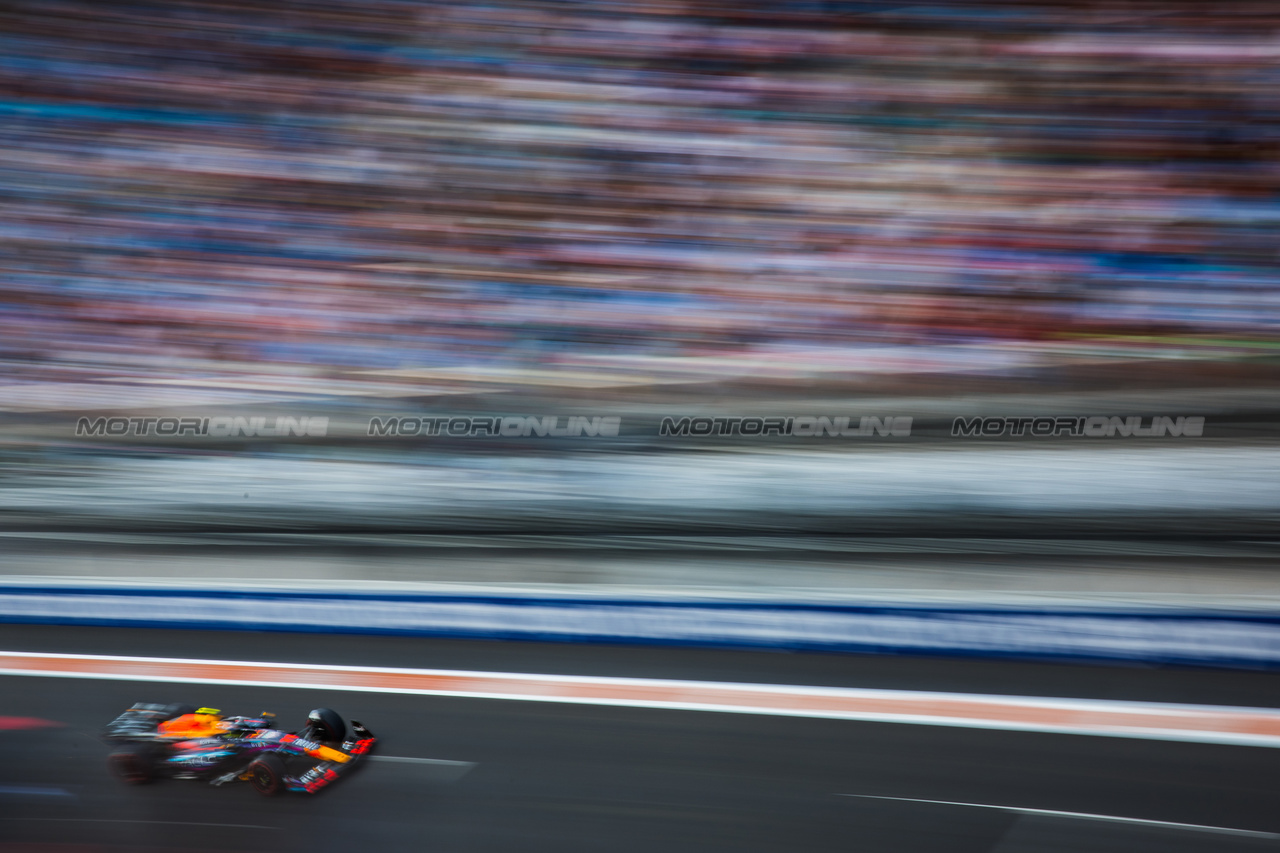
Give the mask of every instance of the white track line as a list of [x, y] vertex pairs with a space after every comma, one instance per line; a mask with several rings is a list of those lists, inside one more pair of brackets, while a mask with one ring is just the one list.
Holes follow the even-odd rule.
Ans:
[[853, 798], [916, 803], [996, 810], [1021, 814], [1119, 823], [1180, 830], [1204, 832], [1265, 839], [1280, 839], [1280, 834], [1260, 831], [1116, 816], [1012, 806], [898, 797], [852, 794], [838, 794], [842, 796]]
[[67, 822], [88, 823], [134, 824], [180, 826], [193, 826], [259, 830], [276, 830], [280, 827], [256, 825], [203, 822], [172, 821], [133, 819], [106, 819], [88, 818], [44, 817], [0, 817], [0, 820], [8, 821], [52, 822], [63, 823]]
[[426, 758], [394, 756], [374, 754], [369, 756], [370, 760], [386, 762], [396, 762], [471, 768], [475, 766], [475, 762]]
[[1078, 699], [630, 678], [321, 665], [0, 651], [0, 675], [82, 678], [157, 683], [185, 683], [423, 695], [621, 707], [751, 714], [1117, 737], [1280, 748], [1280, 709], [1250, 708]]
[[477, 766], [476, 762], [453, 760], [372, 754], [368, 760], [387, 763], [422, 773], [443, 781], [456, 782], [468, 774]]

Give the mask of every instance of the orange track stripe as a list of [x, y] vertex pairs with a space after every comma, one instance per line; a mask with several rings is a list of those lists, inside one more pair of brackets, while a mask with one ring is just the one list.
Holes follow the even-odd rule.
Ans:
[[1260, 745], [1280, 747], [1280, 710], [1147, 703], [749, 684], [357, 667], [322, 667], [309, 665], [0, 652], [0, 673], [8, 674], [323, 688], [364, 691], [430, 694], [642, 707], [657, 707], [922, 723]]

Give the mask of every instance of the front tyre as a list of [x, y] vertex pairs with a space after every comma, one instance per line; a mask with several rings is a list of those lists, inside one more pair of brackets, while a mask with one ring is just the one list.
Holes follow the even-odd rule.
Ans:
[[247, 769], [250, 783], [257, 792], [264, 796], [273, 796], [285, 789], [285, 764], [279, 756], [272, 754], [266, 754], [254, 760]]
[[308, 728], [312, 737], [322, 742], [342, 743], [346, 736], [346, 727], [341, 716], [331, 709], [325, 708], [318, 708], [311, 711], [308, 716]]

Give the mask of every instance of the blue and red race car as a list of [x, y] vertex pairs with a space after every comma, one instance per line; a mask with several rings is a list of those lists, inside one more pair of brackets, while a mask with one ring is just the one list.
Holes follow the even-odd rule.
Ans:
[[285, 790], [314, 793], [349, 773], [372, 748], [377, 739], [359, 721], [350, 721], [350, 735], [341, 717], [328, 708], [311, 710], [306, 727], [293, 734], [275, 729], [274, 715], [264, 713], [258, 717], [224, 716], [218, 709], [137, 703], [105, 727], [104, 740], [118, 744], [108, 759], [111, 769], [124, 781], [137, 785], [163, 777], [204, 780], [216, 786], [236, 781], [248, 781], [257, 792], [270, 796]]

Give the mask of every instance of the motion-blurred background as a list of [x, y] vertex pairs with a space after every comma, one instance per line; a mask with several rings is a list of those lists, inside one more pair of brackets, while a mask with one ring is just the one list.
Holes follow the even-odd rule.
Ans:
[[[6, 3], [0, 15], [0, 430], [5, 518], [21, 523], [182, 522], [311, 526], [364, 519], [447, 533], [460, 520], [497, 527], [506, 506], [541, 500], [541, 510], [513, 526], [581, 530], [580, 496], [597, 512], [588, 528], [690, 529], [740, 503], [733, 528], [804, 513], [809, 490], [840, 511], [821, 527], [839, 533], [852, 514], [814, 475], [827, 469], [845, 492], [887, 490], [874, 504], [900, 521], [1048, 508], [1055, 489], [1071, 493], [1067, 514], [1098, 498], [1104, 514], [1179, 511], [1210, 526], [1252, 512], [1250, 526], [1274, 520], [1278, 463], [1272, 447], [1197, 459], [1186, 438], [1136, 452], [1076, 439], [1067, 458], [1035, 465], [968, 443], [978, 465], [878, 444], [874, 483], [855, 458], [870, 442], [833, 441], [787, 476], [800, 442], [740, 448], [727, 461], [705, 440], [694, 457], [653, 437], [662, 415], [915, 416], [917, 439], [956, 416], [1208, 416], [1199, 444], [1265, 441], [1274, 435], [1280, 211], [1280, 19], [1271, 3], [739, 2], [51, 2]], [[362, 442], [369, 416], [478, 414], [620, 416], [623, 440], [608, 442]], [[79, 417], [330, 416], [327, 436], [224, 443], [75, 434]], [[1086, 479], [1075, 484], [1033, 473], [1046, 467]], [[620, 454], [653, 450], [665, 456], [637, 465]], [[617, 500], [643, 494], [646, 511]]]
[[[153, 0], [9, 0], [0, 5], [0, 623], [4, 649], [738, 681], [1279, 707], [1280, 616], [1280, 8], [1271, 0], [932, 0]], [[1207, 851], [1275, 849], [1275, 772], [1266, 748], [761, 716], [222, 686], [91, 682], [4, 675], [0, 709], [27, 756], [0, 776], [0, 851], [345, 850], [564, 850]], [[382, 735], [391, 760], [329, 801], [358, 808], [260, 805], [191, 788], [124, 789], [105, 777], [94, 729], [135, 700], [213, 703], [239, 714], [337, 704]], [[1129, 818], [1069, 832], [1036, 810]], [[26, 734], [30, 715], [63, 723], [54, 747]], [[446, 797], [440, 768], [466, 766], [467, 781]], [[924, 812], [963, 799], [988, 811]], [[811, 434], [822, 417], [851, 434]]]
[[739, 377], [1028, 369], [1086, 360], [1178, 359], [1184, 375], [1208, 361], [1272, 355], [1280, 322], [1277, 290], [1278, 21], [1271, 3], [953, 2], [911, 6], [886, 2], [495, 2], [79, 3], [5, 3], [0, 60], [3, 88], [3, 353], [8, 408], [86, 405], [79, 383], [131, 383], [111, 404], [164, 399], [155, 388], [367, 394], [430, 393], [434, 383], [591, 386]]

